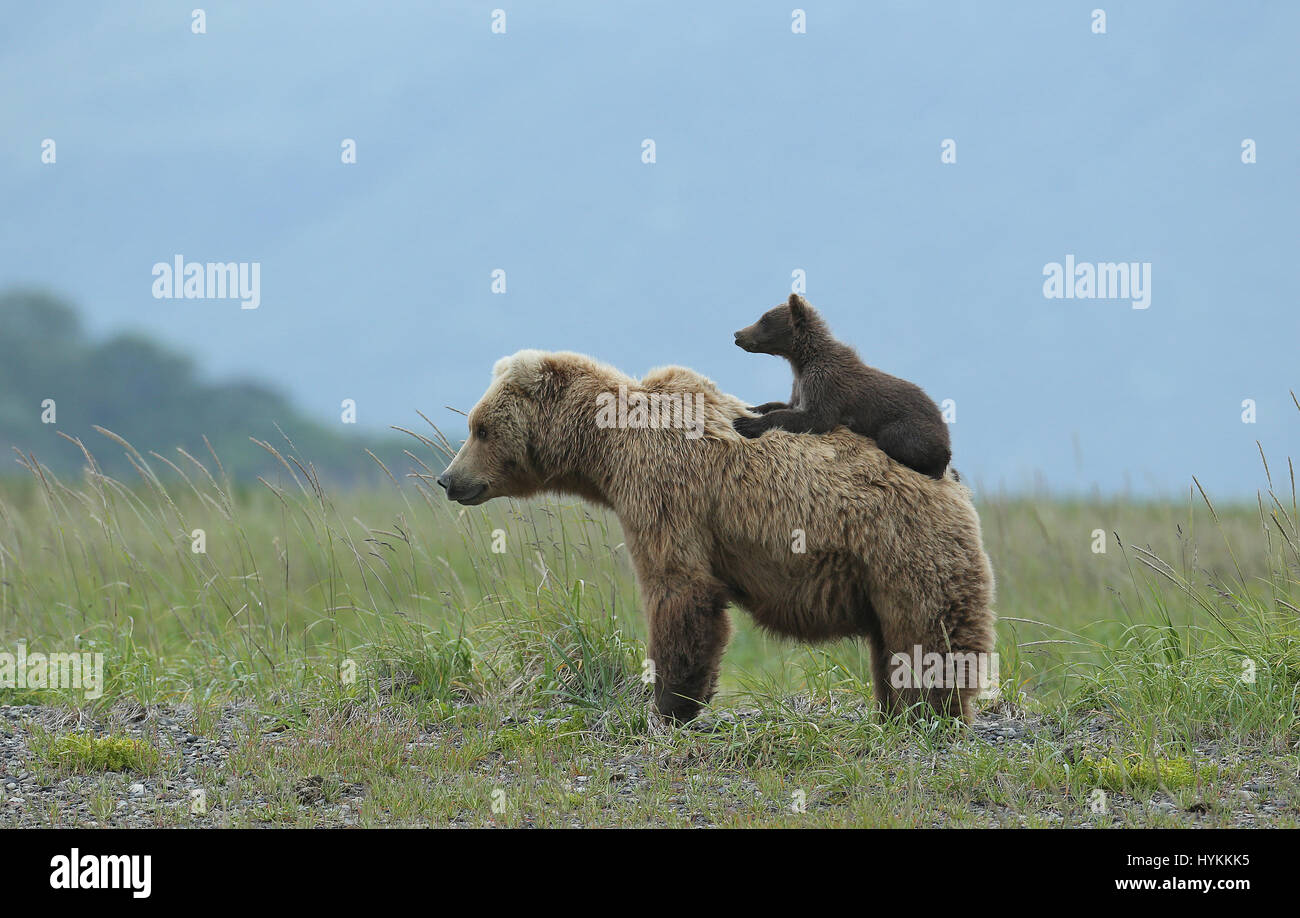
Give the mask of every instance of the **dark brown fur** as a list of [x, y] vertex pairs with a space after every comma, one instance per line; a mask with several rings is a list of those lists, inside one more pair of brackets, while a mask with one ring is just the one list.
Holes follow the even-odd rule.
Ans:
[[766, 312], [758, 322], [735, 333], [736, 344], [747, 351], [786, 357], [795, 375], [790, 403], [770, 402], [753, 408], [762, 418], [737, 418], [734, 428], [748, 438], [756, 437], [776, 427], [794, 433], [825, 433], [842, 424], [859, 435], [871, 438], [891, 458], [934, 479], [941, 479], [951, 457], [949, 432], [937, 405], [917, 385], [863, 364], [853, 349], [835, 339], [816, 311], [795, 293], [787, 302]]

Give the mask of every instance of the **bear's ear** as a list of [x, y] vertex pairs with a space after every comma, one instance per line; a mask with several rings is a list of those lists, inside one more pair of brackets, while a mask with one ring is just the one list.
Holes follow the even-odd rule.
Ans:
[[522, 350], [511, 356], [500, 359], [494, 367], [494, 378], [505, 377], [509, 383], [528, 396], [537, 397], [548, 394], [552, 391], [563, 387], [565, 376], [559, 363], [552, 354], [537, 350]]
[[492, 376], [494, 380], [504, 375], [510, 368], [514, 359], [511, 355], [499, 359], [495, 363], [492, 372]]
[[505, 377], [521, 389], [530, 391], [537, 386], [546, 353], [538, 350], [526, 349], [498, 360], [493, 369], [493, 379]]
[[807, 302], [798, 294], [792, 293], [789, 298], [788, 303], [788, 307], [793, 326], [797, 328], [803, 327], [807, 322], [810, 316], [811, 308]]

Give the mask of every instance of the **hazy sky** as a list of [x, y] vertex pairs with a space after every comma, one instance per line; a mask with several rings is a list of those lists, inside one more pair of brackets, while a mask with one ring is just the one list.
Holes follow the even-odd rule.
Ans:
[[[794, 270], [806, 271], [808, 298], [867, 361], [955, 402], [954, 466], [983, 486], [1184, 493], [1194, 473], [1215, 494], [1248, 495], [1263, 481], [1255, 439], [1277, 467], [1300, 452], [1300, 418], [1287, 389], [1300, 389], [1297, 206], [1300, 202], [1300, 3], [805, 3], [807, 34], [792, 33], [792, 2], [207, 3], [206, 35], [191, 32], [191, 3], [14, 4], [0, 35], [0, 286], [43, 286], [79, 305], [96, 334], [139, 328], [193, 354], [211, 377], [258, 376], [278, 384], [316, 416], [337, 419], [341, 399], [354, 398], [364, 425], [411, 424], [418, 408], [452, 427], [485, 388], [494, 359], [523, 347], [585, 351], [636, 375], [670, 362], [691, 366], [754, 403], [786, 397], [790, 374], [781, 360], [740, 352], [730, 334], [788, 295]], [[179, 253], [188, 261], [260, 263], [261, 306], [244, 311], [235, 299], [155, 299], [152, 268]], [[1129, 299], [1046, 299], [1044, 265], [1074, 261], [1150, 263], [1150, 306], [1136, 310]], [[343, 139], [356, 140], [357, 163], [340, 162]], [[1106, 9], [1106, 34], [1093, 34], [1093, 7]], [[506, 34], [491, 32], [493, 8], [506, 10]], [[1255, 400], [1257, 423], [1242, 423], [1243, 399]], [[506, 294], [491, 292], [493, 270], [506, 271]], [[56, 141], [56, 163], [41, 163], [44, 139]], [[1244, 139], [1254, 140], [1257, 163], [1242, 163]], [[956, 163], [941, 162], [944, 140], [955, 140]], [[644, 139], [654, 140], [656, 162], [642, 163]]]

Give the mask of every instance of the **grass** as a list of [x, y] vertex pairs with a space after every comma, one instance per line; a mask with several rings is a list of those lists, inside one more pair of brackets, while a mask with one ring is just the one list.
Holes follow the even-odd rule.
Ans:
[[[87, 468], [80, 482], [63, 482], [26, 456], [27, 478], [0, 484], [0, 652], [25, 639], [30, 651], [104, 653], [104, 697], [0, 687], [0, 704], [38, 704], [114, 724], [138, 705], [147, 712], [125, 735], [96, 738], [49, 721], [19, 728], [42, 766], [61, 775], [135, 770], [163, 780], [151, 824], [193, 824], [184, 782], [205, 788], [211, 802], [199, 824], [728, 825], [1047, 825], [1300, 824], [1300, 535], [1293, 473], [1276, 486], [1270, 476], [1255, 505], [1218, 506], [1194, 484], [1182, 503], [980, 497], [986, 543], [997, 574], [1002, 697], [974, 732], [941, 721], [910, 728], [873, 719], [865, 650], [853, 641], [811, 648], [767, 638], [739, 612], [717, 699], [699, 724], [672, 728], [651, 714], [641, 676], [644, 631], [627, 554], [615, 518], [571, 501], [452, 507], [427, 485], [436, 450], [411, 453], [413, 474], [382, 489], [330, 493], [290, 442], [265, 445], [282, 470], [254, 487], [229, 483], [216, 456], [144, 454], [104, 431], [138, 468], [137, 483], [108, 478], [78, 441]], [[27, 810], [30, 824], [83, 824], [111, 820], [113, 785], [76, 785], [85, 805]], [[165, 710], [224, 757], [195, 759], [150, 713]], [[1099, 788], [1112, 795], [1101, 814], [1089, 796]]]
[[158, 765], [160, 757], [158, 751], [144, 741], [124, 736], [98, 736], [75, 732], [56, 736], [47, 734], [37, 745], [37, 752], [45, 762], [61, 772], [81, 774], [100, 772], [146, 772]]
[[1096, 759], [1086, 757], [1078, 766], [1079, 778], [1083, 787], [1099, 787], [1119, 791], [1135, 788], [1180, 789], [1192, 786], [1201, 778], [1211, 778], [1217, 775], [1218, 767], [1212, 764], [1203, 766], [1205, 774], [1198, 776], [1197, 769], [1194, 764], [1185, 758], [1161, 758], [1147, 759], [1135, 753], [1115, 761], [1107, 757]]

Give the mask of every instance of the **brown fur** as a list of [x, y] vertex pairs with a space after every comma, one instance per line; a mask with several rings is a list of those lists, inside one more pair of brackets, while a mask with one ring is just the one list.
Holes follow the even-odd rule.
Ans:
[[770, 402], [751, 409], [763, 417], [737, 419], [734, 426], [746, 437], [759, 437], [767, 430], [777, 428], [796, 433], [827, 433], [840, 423], [862, 436], [870, 437], [891, 458], [934, 479], [942, 477], [951, 457], [949, 432], [937, 405], [917, 385], [864, 364], [853, 349], [833, 338], [823, 319], [803, 298], [793, 293], [787, 302], [768, 311], [756, 323], [735, 333], [736, 344], [747, 351], [786, 357], [795, 375], [790, 403]]
[[[889, 714], [921, 702], [969, 721], [976, 689], [897, 689], [889, 679], [891, 653], [911, 654], [914, 646], [942, 654], [993, 651], [992, 573], [981, 543], [979, 521], [966, 488], [952, 479], [932, 480], [901, 469], [869, 441], [842, 428], [814, 438], [775, 431], [759, 439], [744, 439], [731, 424], [748, 409], [705, 378], [679, 366], [652, 371], [640, 382], [580, 354], [522, 351], [497, 363], [492, 384], [470, 414], [470, 436], [439, 480], [450, 498], [471, 506], [499, 496], [525, 497], [545, 491], [572, 494], [613, 509], [620, 519], [649, 623], [649, 654], [656, 668], [655, 699], [660, 712], [679, 720], [691, 719], [715, 692], [720, 659], [729, 637], [728, 602], [740, 605], [771, 632], [813, 642], [857, 635], [869, 641], [876, 698]], [[622, 385], [635, 392], [702, 396], [704, 436], [691, 440], [682, 429], [601, 428], [596, 422], [597, 397]], [[795, 529], [806, 533], [806, 552], [794, 552]]]

